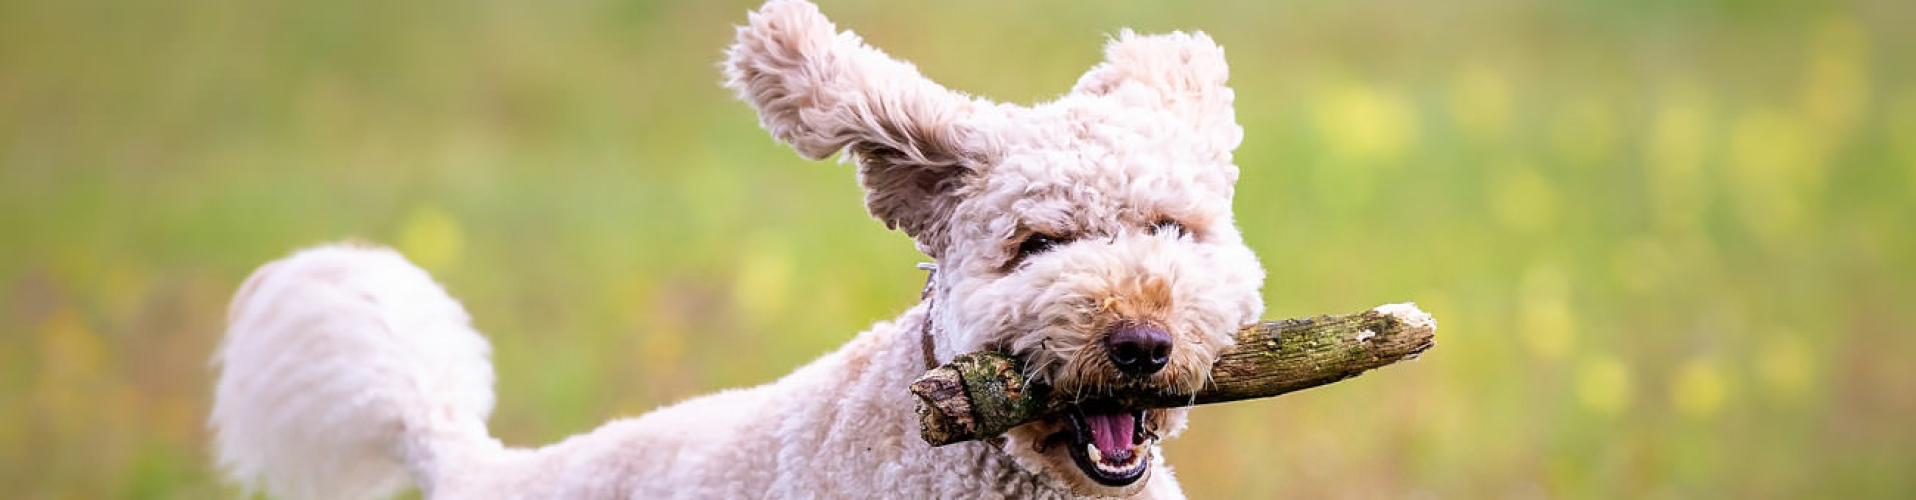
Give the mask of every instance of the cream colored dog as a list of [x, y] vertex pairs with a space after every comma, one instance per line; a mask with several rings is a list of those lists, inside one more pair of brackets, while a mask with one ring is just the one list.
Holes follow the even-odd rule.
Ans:
[[[757, 110], [763, 127], [810, 159], [843, 152], [856, 164], [870, 214], [909, 235], [938, 266], [925, 301], [774, 383], [692, 399], [538, 449], [507, 449], [484, 426], [493, 402], [489, 344], [470, 327], [466, 312], [421, 270], [390, 250], [339, 245], [308, 250], [260, 268], [237, 292], [217, 362], [222, 368], [212, 415], [221, 465], [235, 480], [285, 498], [353, 499], [386, 496], [412, 482], [433, 499], [580, 499], [816, 497], [899, 498], [1182, 496], [1156, 443], [1185, 427], [1186, 409], [1145, 410], [1097, 404], [1098, 396], [1131, 390], [1186, 394], [1203, 385], [1212, 362], [1237, 328], [1260, 318], [1263, 269], [1235, 229], [1230, 206], [1238, 170], [1231, 158], [1243, 134], [1234, 120], [1223, 52], [1203, 34], [1119, 35], [1069, 95], [1031, 108], [994, 103], [951, 92], [835, 27], [807, 2], [774, 0], [752, 15], [727, 53], [728, 85]], [[1032, 376], [1086, 401], [1068, 414], [1016, 428], [1002, 439], [932, 448], [919, 438], [908, 384], [931, 363], [985, 348], [1022, 357]]]

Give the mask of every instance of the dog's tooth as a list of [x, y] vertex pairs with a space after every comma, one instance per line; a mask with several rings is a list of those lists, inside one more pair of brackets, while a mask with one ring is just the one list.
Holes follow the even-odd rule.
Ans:
[[1101, 463], [1102, 457], [1100, 452], [1094, 443], [1087, 443], [1086, 447], [1087, 453], [1092, 462], [1097, 463]]

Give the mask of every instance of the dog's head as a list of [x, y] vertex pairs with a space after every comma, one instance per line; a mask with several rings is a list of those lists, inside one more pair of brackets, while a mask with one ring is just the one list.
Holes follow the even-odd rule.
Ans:
[[1203, 34], [1136, 36], [1127, 31], [1108, 43], [1105, 61], [1084, 74], [1072, 92], [1052, 102], [1028, 107], [993, 103], [952, 92], [835, 27], [807, 2], [775, 0], [750, 17], [727, 54], [728, 84], [759, 111], [761, 126], [808, 158], [821, 159], [843, 150], [855, 161], [871, 215], [906, 233], [941, 266], [932, 290], [939, 360], [982, 348], [1004, 351], [1023, 358], [1030, 375], [1086, 402], [1068, 415], [1019, 427], [1008, 434], [1008, 449], [1027, 468], [1045, 472], [1087, 493], [1124, 493], [1141, 487], [1156, 453], [1156, 439], [1182, 430], [1184, 409], [1143, 411], [1097, 403], [1101, 397], [1126, 391], [1190, 394], [1202, 386], [1218, 353], [1232, 342], [1233, 331], [1260, 318], [1263, 270], [1235, 227], [1230, 206], [1238, 173], [1231, 156], [1243, 135], [1234, 118], [1222, 50]]

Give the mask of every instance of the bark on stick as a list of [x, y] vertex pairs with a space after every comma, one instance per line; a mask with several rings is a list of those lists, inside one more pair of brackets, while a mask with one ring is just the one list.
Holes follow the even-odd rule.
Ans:
[[[1134, 394], [1108, 399], [1108, 403], [1136, 409], [1175, 407], [1269, 397], [1340, 381], [1400, 360], [1413, 359], [1434, 345], [1435, 320], [1412, 303], [1386, 305], [1358, 313], [1264, 322], [1243, 329], [1235, 335], [1236, 344], [1225, 350], [1213, 364], [1211, 382], [1194, 395]], [[1018, 425], [1058, 414], [1078, 402], [1053, 394], [1049, 387], [1025, 379], [1016, 358], [995, 351], [965, 354], [917, 379], [909, 388], [917, 398], [922, 437], [934, 446], [994, 437]]]

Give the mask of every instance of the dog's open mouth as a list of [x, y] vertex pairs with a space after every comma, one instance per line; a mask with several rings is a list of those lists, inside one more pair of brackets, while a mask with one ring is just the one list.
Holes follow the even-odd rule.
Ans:
[[1145, 428], [1146, 412], [1129, 410], [1093, 410], [1077, 409], [1067, 413], [1066, 423], [1061, 433], [1070, 455], [1082, 471], [1094, 481], [1107, 486], [1119, 487], [1131, 484], [1143, 477], [1150, 464], [1152, 444], [1155, 439]]

